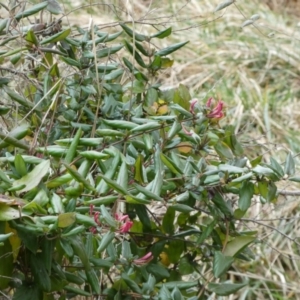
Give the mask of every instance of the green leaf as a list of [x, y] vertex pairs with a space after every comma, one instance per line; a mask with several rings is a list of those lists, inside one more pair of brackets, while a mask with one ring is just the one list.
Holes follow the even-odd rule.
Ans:
[[34, 107], [34, 104], [28, 101], [26, 101], [28, 100], [17, 93], [13, 91], [6, 87], [5, 86], [5, 91], [12, 100], [14, 100], [20, 104], [20, 105], [28, 108], [31, 109]]
[[181, 293], [177, 287], [176, 286], [173, 290], [171, 296], [172, 294], [172, 299], [175, 300], [182, 300], [184, 299]]
[[139, 294], [143, 293], [142, 292], [140, 288], [135, 281], [130, 278], [124, 271], [121, 276], [123, 280], [124, 280], [126, 284], [132, 291], [137, 293]]
[[241, 209], [243, 211], [247, 211], [251, 204], [251, 200], [253, 196], [254, 192], [254, 184], [250, 181], [244, 181], [239, 191], [239, 203], [238, 201], [239, 209]]
[[223, 214], [227, 216], [231, 216], [232, 215], [232, 211], [228, 203], [226, 203], [222, 196], [219, 192], [216, 192], [213, 198], [212, 197], [212, 202], [218, 207]]
[[143, 171], [143, 160], [144, 156], [140, 154], [139, 154], [135, 162], [134, 176], [134, 180], [142, 184], [143, 182], [144, 184]]
[[39, 254], [35, 255], [31, 254], [30, 257], [30, 263], [32, 272], [34, 276], [34, 280], [43, 291], [48, 292], [51, 290], [51, 281], [44, 262], [41, 258]]
[[195, 209], [187, 205], [183, 204], [173, 204], [172, 207], [174, 210], [185, 213], [188, 213], [195, 210]]
[[134, 205], [136, 213], [144, 228], [143, 228], [145, 233], [146, 230], [146, 232], [151, 230], [151, 221], [149, 217], [149, 215], [147, 209], [145, 205]]
[[223, 172], [227, 172], [231, 174], [231, 173], [234, 174], [238, 174], [243, 173], [249, 169], [245, 168], [242, 168], [226, 164], [220, 164], [218, 167], [219, 170]]
[[124, 23], [119, 23], [119, 24], [126, 33], [132, 38], [133, 38], [138, 41], [145, 41], [147, 38], [148, 37], [142, 34], [137, 33], [134, 31]]
[[242, 288], [248, 285], [248, 283], [241, 283], [237, 284], [229, 283], [210, 283], [208, 284], [208, 288], [211, 292], [215, 293], [220, 296], [227, 296], [235, 293]]
[[80, 288], [77, 288], [73, 286], [69, 285], [67, 286], [65, 286], [64, 289], [69, 292], [76, 295], [79, 295], [87, 297], [91, 297], [92, 295], [88, 292], [85, 291]]
[[34, 5], [30, 8], [26, 10], [22, 11], [15, 15], [15, 19], [18, 21], [23, 18], [25, 18], [35, 14], [40, 11], [44, 9], [48, 5], [48, 1], [45, 1], [38, 4]]
[[162, 153], [160, 153], [160, 157], [164, 165], [169, 169], [175, 174], [183, 174], [183, 172], [181, 168], [175, 164], [175, 162], [173, 161], [168, 157]]
[[181, 290], [184, 290], [189, 289], [195, 287], [199, 285], [198, 281], [169, 281], [171, 282], [160, 283], [155, 286], [160, 287], [163, 285], [167, 288], [172, 290], [176, 287]]
[[163, 218], [162, 227], [164, 232], [171, 235], [174, 234], [175, 226], [174, 228], [175, 210], [171, 207], [169, 207], [166, 212]]
[[[98, 146], [102, 143], [103, 139], [101, 138], [80, 138], [78, 142], [78, 145], [83, 146]], [[55, 143], [62, 146], [69, 146], [69, 144], [73, 142], [74, 138], [65, 138], [67, 139], [56, 140]], [[45, 149], [47, 149], [50, 147], [48, 146], [49, 147]]]
[[162, 125], [157, 122], [147, 122], [147, 123], [140, 125], [139, 125], [136, 127], [132, 129], [131, 128], [131, 133], [134, 133], [143, 131], [154, 130], [159, 129]]
[[66, 278], [68, 282], [70, 282], [74, 283], [78, 285], [83, 285], [85, 282], [82, 278], [73, 273], [65, 271], [64, 273]]
[[127, 40], [124, 40], [124, 42], [125, 46], [130, 53], [132, 55], [133, 55], [136, 61], [141, 67], [145, 68], [147, 67], [139, 53], [137, 49], [132, 46]]
[[89, 259], [82, 241], [80, 237], [78, 236], [73, 237], [72, 235], [72, 237], [68, 237], [69, 242], [70, 241], [73, 248], [74, 252], [80, 259], [86, 271], [88, 271], [91, 269], [91, 265], [90, 264]]
[[125, 198], [127, 203], [138, 204], [150, 204], [151, 202], [152, 201], [141, 197], [137, 197], [132, 195], [126, 195]]
[[24, 160], [20, 154], [17, 154], [15, 157], [14, 163], [16, 170], [20, 176], [25, 176], [27, 174], [27, 170], [25, 161]]
[[68, 165], [64, 163], [63, 164], [68, 171], [71, 176], [77, 181], [80, 183], [82, 183], [84, 187], [91, 191], [93, 191], [95, 190], [93, 186], [89, 183], [89, 181], [84, 178], [81, 174]]
[[163, 284], [159, 292], [159, 294], [158, 299], [161, 300], [172, 300], [172, 296], [168, 289], [166, 288], [164, 284]]
[[3, 30], [7, 27], [7, 24], [9, 20], [7, 17], [6, 19], [4, 19], [0, 20], [0, 34], [1, 34]]
[[[116, 155], [110, 164], [109, 168], [105, 173], [105, 178], [107, 178], [109, 179], [113, 178], [116, 172], [119, 165], [120, 160], [120, 156], [121, 155], [117, 154]], [[104, 179], [102, 179], [97, 186], [96, 189], [99, 194], [106, 194], [110, 188], [107, 183]]]
[[214, 255], [213, 266], [213, 273], [216, 278], [220, 278], [230, 267], [234, 261], [234, 258], [230, 256], [225, 256], [222, 252], [218, 251], [216, 251]]
[[51, 13], [56, 15], [58, 14], [62, 14], [63, 12], [63, 10], [61, 6], [57, 0], [46, 0], [48, 1], [47, 10]]
[[215, 145], [214, 147], [217, 154], [221, 156], [221, 158], [233, 159], [234, 157], [232, 152], [229, 146], [222, 141], [218, 141]]
[[183, 275], [188, 275], [193, 273], [194, 271], [194, 267], [188, 256], [183, 256], [185, 257], [180, 258], [179, 262], [179, 266], [178, 266], [180, 274]]
[[124, 133], [116, 130], [108, 129], [104, 129], [100, 128], [102, 129], [97, 129], [96, 131], [97, 135], [102, 136], [117, 137], [126, 135]]
[[160, 31], [155, 34], [151, 35], [151, 38], [157, 38], [162, 39], [169, 36], [170, 34], [171, 36], [172, 31], [172, 27], [170, 27], [166, 29]]
[[[107, 57], [111, 55], [116, 53], [123, 48], [123, 45], [119, 45], [117, 46], [113, 46], [109, 48], [105, 48], [97, 51], [96, 53], [96, 57], [98, 58], [102, 58]], [[89, 54], [85, 55], [85, 57], [92, 59], [94, 58], [94, 54], [92, 52]]]
[[100, 208], [102, 216], [108, 225], [114, 228], [118, 227], [117, 226], [117, 223], [115, 219], [113, 218], [112, 217], [108, 212], [105, 206], [103, 205], [101, 205]]
[[76, 220], [76, 214], [73, 212], [67, 212], [69, 213], [64, 213], [59, 215], [58, 218], [58, 227], [60, 228], [64, 228], [69, 226], [73, 224]]
[[115, 237], [115, 233], [110, 231], [106, 233], [105, 234], [101, 240], [101, 241], [97, 250], [97, 252], [101, 253], [101, 252], [107, 248], [109, 244], [113, 241]]
[[121, 165], [117, 179], [117, 184], [121, 186], [121, 187], [127, 191], [128, 189], [128, 175], [127, 164], [125, 160], [124, 160]]
[[37, 38], [32, 30], [29, 30], [26, 35], [26, 38], [25, 38], [27, 42], [34, 44], [36, 46], [38, 46], [39, 42]]
[[103, 123], [111, 127], [118, 129], [126, 129], [130, 130], [138, 126], [138, 125], [132, 122], [127, 121], [123, 120], [111, 120], [103, 119]]
[[290, 151], [289, 154], [288, 154], [286, 159], [285, 166], [284, 170], [285, 174], [290, 175], [294, 175], [295, 173], [295, 162], [292, 154], [291, 153]]
[[223, 253], [226, 256], [232, 256], [230, 257], [236, 256], [251, 243], [255, 240], [255, 237], [251, 236], [238, 236], [228, 243], [227, 243]]
[[21, 190], [18, 192], [23, 192], [28, 191], [34, 188], [39, 184], [42, 179], [50, 170], [50, 160], [46, 160], [35, 166], [35, 167], [31, 172], [24, 176], [20, 179], [13, 182], [13, 187], [19, 186], [21, 185], [25, 185], [25, 187]]
[[68, 150], [64, 160], [67, 164], [72, 162], [75, 156], [77, 148], [79, 144], [79, 142], [82, 132], [81, 128], [79, 128], [76, 133], [75, 137], [74, 137]]
[[[68, 237], [73, 236], [77, 235], [76, 236], [80, 234], [84, 231], [86, 231], [86, 227], [82, 225], [78, 226], [70, 230], [65, 233], [63, 233], [62, 232], [61, 237]], [[70, 256], [72, 256], [71, 254]]]
[[279, 176], [283, 177], [284, 175], [284, 171], [281, 165], [272, 157], [270, 159], [272, 169], [277, 172]]
[[67, 37], [68, 37], [71, 32], [71, 29], [69, 28], [63, 31], [53, 35], [47, 38], [42, 40], [40, 43], [42, 45], [50, 43], [55, 43], [59, 41], [63, 40]]
[[137, 184], [134, 184], [134, 187], [141, 193], [147, 197], [154, 200], [159, 201], [163, 201], [164, 199], [152, 192], [146, 188], [143, 187]]
[[82, 68], [81, 63], [78, 61], [74, 59], [67, 57], [59, 56], [61, 57], [59, 58], [67, 64], [71, 66], [74, 66], [80, 69]]
[[291, 177], [288, 179], [289, 181], [300, 182], [300, 177], [296, 177], [298, 176], [294, 177]]
[[99, 178], [100, 176], [108, 185], [109, 186], [114, 190], [119, 193], [123, 195], [127, 195], [128, 193], [127, 189], [122, 186], [115, 181], [110, 179], [105, 176], [101, 174], [99, 174]]
[[267, 167], [264, 167], [260, 165], [255, 166], [252, 170], [255, 173], [259, 175], [268, 176], [270, 176], [275, 175], [274, 171], [271, 169]]
[[154, 71], [159, 71], [157, 70], [161, 69], [162, 65], [162, 58], [160, 56], [156, 55], [155, 54], [154, 59], [151, 64], [150, 66], [150, 70], [151, 69]]
[[198, 244], [202, 244], [211, 234], [215, 227], [217, 223], [217, 221], [215, 220], [213, 221], [207, 225], [203, 231], [202, 232], [201, 236], [198, 238], [197, 243]]
[[15, 292], [13, 296], [13, 300], [36, 300], [43, 299], [43, 293], [39, 286], [34, 284], [29, 284], [23, 283], [23, 284], [17, 287]]
[[108, 74], [106, 74], [102, 76], [100, 76], [101, 79], [107, 81], [111, 81], [116, 79], [120, 77], [124, 72], [124, 70], [123, 69], [120, 69], [113, 71]]
[[98, 295], [100, 294], [100, 281], [96, 274], [95, 270], [93, 269], [89, 270], [87, 270], [86, 273], [88, 283], [90, 284], [94, 292]]
[[183, 42], [171, 45], [171, 46], [164, 48], [160, 50], [155, 53], [156, 56], [165, 56], [170, 54], [176, 51], [186, 45], [189, 41], [185, 41], [187, 42]]

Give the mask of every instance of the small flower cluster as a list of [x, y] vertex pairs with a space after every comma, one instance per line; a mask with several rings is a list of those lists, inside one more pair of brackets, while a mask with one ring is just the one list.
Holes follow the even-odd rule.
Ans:
[[153, 259], [153, 255], [152, 252], [148, 252], [147, 254], [140, 258], [133, 260], [133, 262], [134, 264], [139, 266], [144, 265], [148, 263]]
[[[209, 110], [209, 111], [206, 115], [207, 118], [215, 119], [219, 119], [223, 118], [224, 114], [223, 110], [224, 106], [224, 102], [220, 100], [219, 99], [217, 103], [214, 108], [212, 104], [216, 102], [213, 98], [209, 98], [206, 104], [206, 108], [210, 109]], [[198, 102], [198, 99], [195, 98], [190, 101], [190, 112], [193, 114], [195, 114], [195, 107]]]
[[214, 102], [216, 101], [212, 98], [209, 98], [206, 104], [207, 107], [211, 109], [209, 113], [206, 116], [207, 118], [220, 119], [224, 117], [223, 106], [224, 108], [224, 102], [220, 100], [219, 100], [214, 108], [212, 108], [213, 104], [213, 100]]
[[132, 220], [131, 222], [128, 215], [117, 214], [116, 213], [115, 218], [120, 224], [120, 227], [118, 231], [121, 233], [126, 233], [130, 230], [133, 225], [133, 224]]
[[[118, 232], [122, 233], [126, 233], [130, 230], [133, 225], [133, 222], [130, 220], [128, 215], [118, 214], [116, 214], [115, 217], [116, 221], [118, 222], [119, 226]], [[100, 214], [100, 212], [94, 212], [94, 205], [90, 205], [90, 211], [89, 213], [92, 218], [93, 216], [93, 218], [95, 222], [98, 226], [101, 226], [101, 223], [99, 218]], [[96, 235], [97, 232], [97, 227], [95, 226], [93, 226], [89, 228], [89, 231]]]
[[[101, 226], [101, 223], [99, 218], [100, 214], [100, 212], [94, 212], [94, 205], [91, 204], [90, 207], [90, 213], [89, 211], [90, 216], [93, 216], [94, 220], [98, 226]], [[89, 228], [89, 231], [93, 233], [94, 234], [98, 233], [97, 232], [97, 228], [94, 226], [93, 226]]]

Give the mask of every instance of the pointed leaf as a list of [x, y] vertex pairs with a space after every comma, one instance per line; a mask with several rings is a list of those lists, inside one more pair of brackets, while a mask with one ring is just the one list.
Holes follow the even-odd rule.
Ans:
[[214, 255], [213, 267], [213, 271], [214, 275], [216, 278], [220, 278], [230, 267], [234, 261], [234, 258], [229, 256], [225, 256], [222, 252], [218, 251], [216, 251]]
[[109, 244], [113, 241], [115, 237], [115, 233], [110, 231], [106, 233], [103, 237], [97, 250], [97, 252], [101, 252], [108, 247]]
[[160, 56], [165, 56], [170, 54], [176, 51], [186, 45], [189, 41], [185, 41], [187, 42], [183, 42], [171, 45], [172, 46], [167, 47], [156, 52], [155, 55]]
[[53, 35], [47, 38], [43, 39], [40, 43], [42, 45], [50, 43], [55, 43], [59, 41], [63, 40], [67, 37], [68, 37], [71, 32], [71, 29], [69, 28], [63, 31]]
[[151, 38], [157, 38], [162, 39], [169, 36], [172, 32], [172, 27], [170, 27], [166, 29], [160, 31], [155, 34], [151, 35]]
[[183, 173], [180, 167], [177, 166], [174, 161], [173, 161], [168, 157], [162, 153], [160, 153], [160, 157], [164, 165], [168, 167], [174, 174], [183, 174]]
[[35, 14], [40, 11], [44, 9], [48, 4], [47, 0], [33, 6], [26, 10], [22, 11], [15, 15], [15, 19], [18, 21], [23, 18], [25, 18]]
[[232, 257], [237, 255], [238, 254], [246, 247], [255, 240], [255, 237], [251, 236], [239, 236], [235, 238], [227, 244], [223, 252], [224, 255], [226, 256], [230, 256]]
[[251, 204], [251, 200], [253, 196], [254, 192], [254, 185], [252, 182], [248, 181], [244, 181], [242, 184], [242, 185], [239, 192], [239, 200], [238, 204], [240, 209], [243, 211], [247, 211]]
[[58, 218], [58, 227], [63, 228], [67, 227], [73, 224], [76, 220], [76, 214], [73, 212], [67, 212], [69, 213], [64, 213], [59, 215]]
[[24, 176], [20, 179], [13, 182], [13, 187], [19, 186], [21, 185], [25, 185], [25, 187], [21, 190], [18, 192], [23, 192], [28, 191], [34, 188], [39, 184], [42, 179], [50, 170], [50, 160], [46, 160], [41, 163], [34, 168], [31, 172]]
[[58, 14], [62, 14], [63, 12], [63, 10], [61, 6], [57, 0], [46, 0], [48, 1], [47, 10], [51, 13], [56, 15]]
[[290, 151], [286, 159], [284, 172], [286, 173], [284, 174], [290, 175], [294, 175], [295, 173], [295, 162], [293, 157], [291, 153]]
[[132, 38], [133, 38], [138, 41], [145, 41], [147, 38], [148, 37], [142, 34], [140, 34], [134, 31], [124, 23], [119, 23], [119, 24], [126, 33]]
[[237, 284], [229, 283], [209, 283], [208, 285], [208, 289], [212, 292], [213, 292], [220, 296], [227, 296], [235, 293], [242, 288], [248, 285], [248, 283], [241, 283]]

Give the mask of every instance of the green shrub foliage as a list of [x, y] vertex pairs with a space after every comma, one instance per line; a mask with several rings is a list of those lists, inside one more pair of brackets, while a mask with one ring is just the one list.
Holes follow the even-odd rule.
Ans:
[[275, 182], [282, 178], [295, 180], [293, 156], [289, 155], [284, 168], [274, 158], [268, 164], [259, 157], [253, 160], [246, 158], [232, 126], [226, 126], [226, 100], [206, 99], [202, 101], [192, 98], [185, 85], [162, 91], [158, 75], [173, 64], [170, 54], [177, 51], [187, 43], [172, 44], [160, 50], [154, 47], [156, 39], [165, 39], [172, 34], [172, 28], [166, 28], [151, 35], [144, 35], [136, 31], [140, 27], [127, 23], [121, 23], [105, 32], [94, 26], [87, 28], [70, 28], [63, 19], [49, 23], [34, 23], [42, 13], [60, 13], [60, 7], [56, 1], [47, 1], [34, 5], [14, 8], [9, 18], [2, 20], [0, 24], [1, 42], [0, 57], [2, 77], [0, 77], [1, 98], [0, 167], [0, 282], [1, 292], [16, 300], [67, 299], [77, 296], [99, 296], [104, 299], [206, 299], [210, 294], [230, 295], [247, 285], [240, 277], [230, 281], [227, 274], [237, 260], [253, 260], [251, 246], [256, 240], [256, 231], [244, 231], [243, 220], [254, 201], [269, 202], [276, 198], [277, 191]]

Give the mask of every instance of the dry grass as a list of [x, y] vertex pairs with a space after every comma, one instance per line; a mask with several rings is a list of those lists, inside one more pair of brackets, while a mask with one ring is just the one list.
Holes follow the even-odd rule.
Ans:
[[[172, 69], [160, 74], [164, 89], [182, 84], [189, 86], [192, 95], [204, 101], [208, 96], [221, 97], [227, 104], [227, 117], [226, 122], [236, 126], [236, 132], [244, 142], [247, 153], [253, 157], [263, 155], [267, 158], [272, 155], [284, 162], [287, 151], [292, 150], [296, 156], [300, 149], [300, 137], [298, 133], [300, 125], [300, 112], [298, 104], [300, 95], [300, 31], [297, 17], [300, 13], [300, 4], [296, 1], [240, 1], [217, 13], [212, 12], [221, 1], [211, 0], [200, 1], [196, 0], [182, 1], [160, 0], [110, 0], [110, 6], [100, 4], [109, 2], [99, 1], [97, 5], [68, 14], [68, 19], [71, 24], [78, 22], [88, 24], [90, 15], [99, 26], [106, 29], [117, 26], [119, 20], [131, 22], [138, 31], [145, 33], [172, 26], [173, 32], [171, 37], [156, 45], [162, 47], [169, 44], [189, 40], [189, 44], [174, 55], [175, 63]], [[254, 204], [248, 220], [241, 225], [259, 232], [259, 240], [252, 248], [255, 258], [252, 262], [240, 262], [231, 273], [231, 277], [248, 279], [251, 287], [226, 299], [300, 299], [300, 292], [298, 281], [300, 274], [300, 247], [297, 237], [300, 233], [300, 216], [298, 197], [282, 194], [277, 203], [262, 206], [258, 199]], [[255, 14], [261, 15], [254, 26], [242, 27], [243, 22]], [[285, 191], [299, 189], [298, 185], [292, 185], [281, 181], [278, 186]], [[78, 5], [88, 5], [88, 2], [79, 1]], [[66, 11], [70, 11], [70, 6], [65, 4]]]

